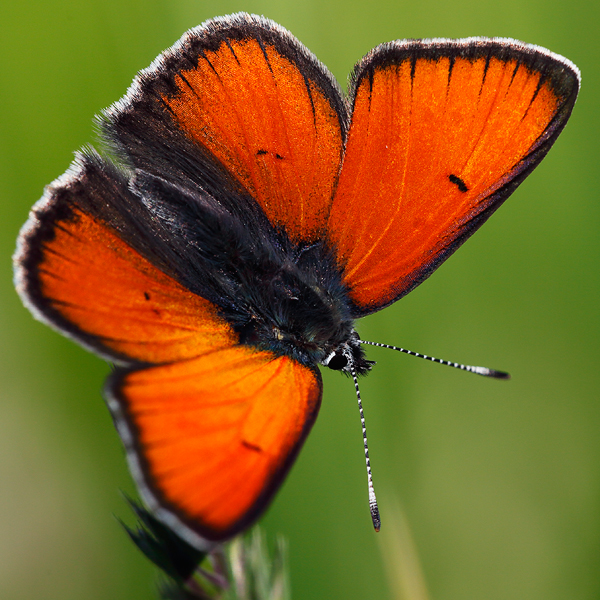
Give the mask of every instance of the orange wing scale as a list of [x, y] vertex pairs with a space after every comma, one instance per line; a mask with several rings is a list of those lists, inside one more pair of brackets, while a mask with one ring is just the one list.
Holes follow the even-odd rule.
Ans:
[[382, 305], [397, 298], [400, 292], [411, 290], [412, 278], [429, 264], [459, 236], [465, 223], [485, 209], [486, 199], [510, 179], [515, 168], [533, 149], [557, 112], [558, 100], [549, 83], [540, 83], [541, 75], [514, 61], [504, 62], [495, 58], [477, 60], [440, 58], [436, 61], [423, 58], [374, 69], [372, 80], [365, 76], [358, 86], [346, 154], [328, 226], [329, 236], [344, 266], [344, 280], [351, 290], [350, 296], [358, 306]]
[[128, 373], [113, 385], [113, 394], [136, 440], [131, 457], [141, 468], [132, 471], [143, 473], [140, 485], [151, 505], [167, 506], [201, 536], [210, 539], [222, 539], [233, 534], [262, 510], [292, 462], [317, 413], [321, 396], [320, 378], [317, 373], [288, 358], [237, 346], [190, 360]]
[[120, 239], [105, 224], [75, 208], [70, 218], [57, 222], [53, 239], [42, 242], [42, 259], [38, 266], [40, 292], [53, 309], [83, 332], [96, 338], [108, 351], [127, 358], [150, 363], [166, 362], [191, 358], [217, 348], [229, 346], [236, 342], [236, 336], [228, 323], [218, 317], [214, 305], [190, 292], [154, 266]]
[[305, 77], [295, 65], [272, 46], [261, 44], [255, 39], [224, 41], [216, 51], [206, 51], [199, 57], [197, 66], [174, 77], [179, 93], [161, 98], [183, 131], [213, 154], [256, 199], [273, 224], [284, 229], [293, 241], [314, 241], [321, 237], [325, 226], [342, 155], [342, 137], [338, 115], [316, 83]]

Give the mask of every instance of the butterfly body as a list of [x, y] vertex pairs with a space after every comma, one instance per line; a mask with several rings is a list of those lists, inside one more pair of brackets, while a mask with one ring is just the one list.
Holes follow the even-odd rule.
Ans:
[[14, 260], [16, 288], [34, 315], [118, 366], [104, 390], [140, 493], [158, 518], [200, 550], [242, 531], [263, 512], [291, 466], [318, 413], [323, 389], [318, 365], [359, 375], [371, 370], [354, 327], [356, 320], [392, 304], [420, 284], [502, 204], [545, 155], [567, 122], [577, 95], [580, 73], [571, 62], [544, 49], [505, 39], [407, 40], [380, 45], [356, 65], [346, 97], [329, 71], [289, 32], [262, 17], [240, 14], [210, 21], [194, 29], [137, 76], [127, 95], [98, 118], [102, 137], [116, 163], [90, 149], [79, 153], [69, 171], [47, 188], [21, 232]]
[[[356, 337], [349, 298], [333, 254], [324, 241], [309, 243], [292, 243], [284, 231], [277, 231], [262, 214], [232, 214], [228, 212], [213, 198], [194, 191], [186, 191], [146, 174], [141, 182], [137, 180], [133, 188], [145, 202], [148, 211], [144, 231], [153, 231], [156, 235], [148, 242], [154, 249], [160, 245], [159, 239], [184, 241], [187, 265], [193, 264], [193, 283], [177, 273], [180, 255], [170, 269], [187, 287], [216, 305], [221, 316], [232, 325], [241, 343], [289, 357], [307, 366], [323, 363], [333, 352], [351, 349], [352, 362], [358, 373], [367, 372], [369, 366], [358, 343], [351, 343]], [[231, 195], [240, 194], [236, 202], [239, 212], [246, 202], [251, 207], [251, 199], [244, 199], [240, 191], [232, 190]], [[247, 226], [255, 220], [259, 222], [256, 230]]]

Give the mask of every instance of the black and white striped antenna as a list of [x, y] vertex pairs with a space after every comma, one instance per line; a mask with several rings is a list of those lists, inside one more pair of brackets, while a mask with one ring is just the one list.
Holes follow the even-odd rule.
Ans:
[[366, 427], [364, 413], [356, 373], [352, 364], [350, 362], [350, 370], [354, 383], [358, 404], [362, 428], [366, 465], [368, 480], [369, 505], [373, 524], [375, 531], [379, 532], [381, 524], [378, 506], [373, 484], [367, 440]]
[[[366, 430], [365, 418], [355, 368], [350, 360], [348, 366], [353, 379], [357, 398], [362, 428], [365, 456], [368, 481], [369, 505], [373, 524], [375, 531], [379, 531], [381, 523], [377, 501], [374, 489], [369, 455]], [[433, 357], [395, 346], [363, 340], [358, 340], [359, 343], [398, 351], [413, 356], [483, 376], [499, 379], [510, 379], [509, 373], [492, 369], [486, 367], [466, 365]]]
[[510, 374], [506, 372], [491, 369], [486, 367], [466, 365], [433, 357], [395, 346], [379, 343], [363, 340], [357, 340], [362, 344], [370, 345], [394, 350], [413, 356], [462, 370], [480, 375], [486, 377], [501, 379], [510, 379]]

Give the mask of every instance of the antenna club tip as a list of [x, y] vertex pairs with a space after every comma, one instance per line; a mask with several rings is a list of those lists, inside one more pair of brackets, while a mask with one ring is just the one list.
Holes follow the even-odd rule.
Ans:
[[481, 375], [485, 377], [507, 380], [511, 378], [510, 374], [506, 372], [492, 369], [485, 367], [473, 367], [469, 369], [475, 373]]
[[371, 514], [373, 525], [375, 532], [379, 532], [381, 527], [381, 522], [379, 512], [377, 507], [375, 506], [376, 507], [371, 507]]
[[491, 371], [490, 376], [497, 379], [507, 380], [511, 380], [511, 375], [507, 372], [492, 370]]

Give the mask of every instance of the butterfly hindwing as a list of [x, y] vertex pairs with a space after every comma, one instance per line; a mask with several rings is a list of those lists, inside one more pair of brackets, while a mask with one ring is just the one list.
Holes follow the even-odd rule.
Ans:
[[400, 41], [382, 45], [371, 52], [356, 67], [349, 92], [353, 110], [345, 156], [328, 227], [329, 239], [344, 270], [343, 279], [349, 289], [356, 316], [366, 315], [397, 300], [419, 284], [490, 216], [545, 155], [567, 121], [576, 98], [579, 81], [578, 71], [569, 61], [540, 48], [506, 40], [474, 38], [463, 40]]
[[202, 540], [221, 540], [232, 536], [250, 523], [262, 512], [283, 479], [313, 423], [320, 405], [322, 386], [319, 371], [304, 366], [286, 357], [276, 357], [269, 352], [259, 352], [244, 346], [234, 346], [193, 359], [131, 372], [118, 372], [108, 383], [109, 404], [128, 453], [132, 472], [146, 501], [161, 519], [197, 546], [202, 546]]

